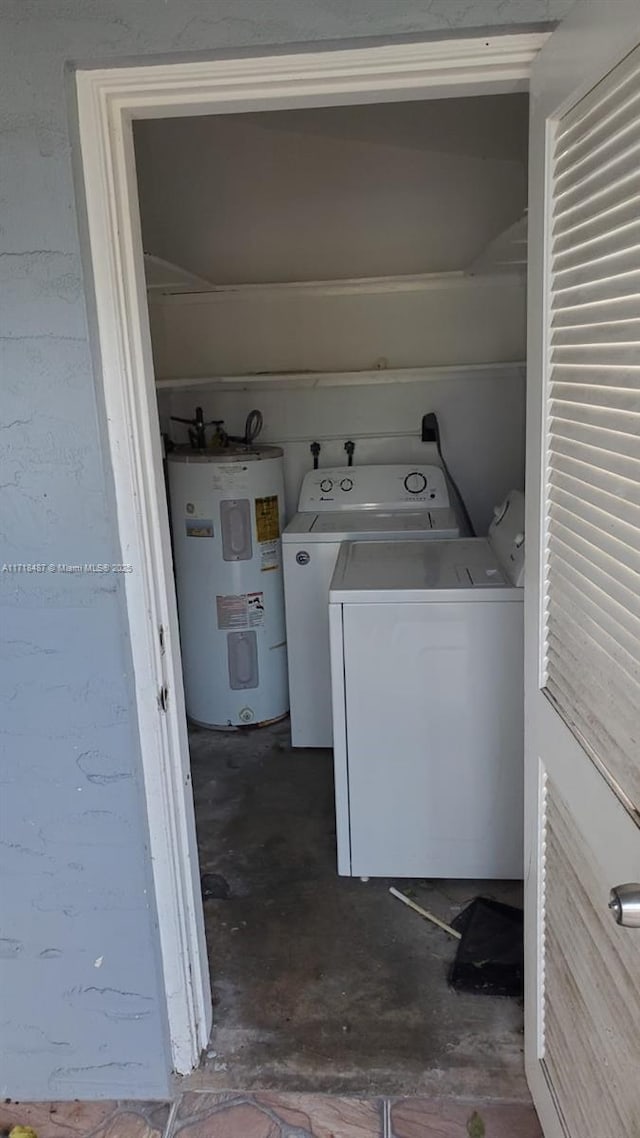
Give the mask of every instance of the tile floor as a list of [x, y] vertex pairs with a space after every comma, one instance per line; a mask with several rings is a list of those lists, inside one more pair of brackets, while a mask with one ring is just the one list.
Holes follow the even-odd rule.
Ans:
[[533, 1108], [528, 1104], [503, 1104], [418, 1098], [391, 1099], [267, 1093], [185, 1093], [172, 1104], [136, 1102], [0, 1104], [0, 1134], [4, 1135], [16, 1124], [32, 1126], [39, 1138], [212, 1138], [543, 1138]]

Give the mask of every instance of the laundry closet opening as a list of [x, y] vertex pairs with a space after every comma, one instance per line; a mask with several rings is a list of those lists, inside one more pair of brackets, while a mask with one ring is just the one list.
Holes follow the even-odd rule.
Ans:
[[520, 999], [452, 988], [448, 979], [459, 941], [390, 894], [391, 886], [448, 925], [478, 896], [520, 907], [522, 868], [522, 498], [524, 464], [528, 96], [521, 94], [136, 121], [134, 135], [152, 341], [177, 594], [200, 865], [214, 1002], [212, 1038], [192, 1086], [384, 1093], [427, 1093], [525, 1098]]

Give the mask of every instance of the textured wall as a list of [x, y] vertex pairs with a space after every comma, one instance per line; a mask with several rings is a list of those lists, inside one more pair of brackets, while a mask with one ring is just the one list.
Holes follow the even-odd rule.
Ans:
[[[1, 572], [3, 678], [1, 830], [2, 875], [1, 1093], [21, 1098], [150, 1095], [167, 1090], [168, 1053], [135, 726], [122, 583], [116, 575]], [[148, 55], [263, 49], [269, 45], [410, 33], [444, 35], [472, 28], [536, 24], [563, 16], [572, 0], [348, 0], [44, 0], [3, 0], [0, 54], [0, 289], [0, 368], [2, 376], [1, 553], [3, 563], [91, 563], [119, 561], [100, 398], [90, 356], [71, 166], [65, 65], [69, 62], [104, 63]]]

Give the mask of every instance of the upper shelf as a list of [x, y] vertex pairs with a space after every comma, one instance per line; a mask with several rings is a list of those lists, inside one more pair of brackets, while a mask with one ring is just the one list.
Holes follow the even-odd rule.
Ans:
[[486, 246], [468, 268], [469, 274], [488, 274], [500, 272], [512, 272], [516, 270], [525, 270], [527, 263], [527, 248], [528, 236], [527, 215], [526, 210], [520, 219], [503, 231]]
[[446, 287], [468, 276], [490, 276], [507, 272], [521, 272], [527, 267], [527, 212], [488, 244], [469, 266], [459, 270], [363, 278], [255, 283], [217, 285], [176, 264], [147, 253], [144, 255], [147, 290], [150, 296], [161, 297], [190, 294], [215, 293], [224, 296], [248, 297], [266, 293], [281, 294], [286, 292], [299, 293], [342, 294], [376, 292], [409, 291]]
[[148, 253], [144, 253], [144, 263], [147, 292], [151, 294], [169, 294], [208, 291], [213, 287], [211, 282], [191, 272], [172, 262]]

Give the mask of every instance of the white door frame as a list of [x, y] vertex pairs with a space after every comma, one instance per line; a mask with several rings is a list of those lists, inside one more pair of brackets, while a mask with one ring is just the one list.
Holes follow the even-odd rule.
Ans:
[[132, 124], [137, 119], [396, 101], [527, 91], [532, 62], [548, 37], [545, 33], [521, 34], [193, 62], [78, 71], [76, 75], [81, 165], [89, 234], [89, 271], [93, 280], [100, 368], [113, 473], [122, 563], [133, 566], [125, 580], [137, 713], [173, 1068], [184, 1075], [197, 1065], [211, 1028], [211, 1000], [198, 867], [176, 610], [145, 284]]

